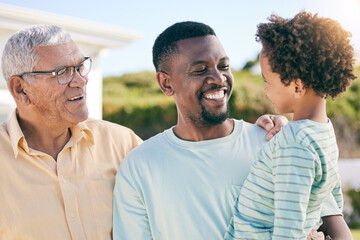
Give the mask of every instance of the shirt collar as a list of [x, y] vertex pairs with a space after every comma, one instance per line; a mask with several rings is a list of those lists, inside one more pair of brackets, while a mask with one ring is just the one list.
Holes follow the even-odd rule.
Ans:
[[[17, 117], [17, 110], [15, 109], [11, 114], [8, 119], [7, 124], [7, 130], [9, 134], [11, 145], [16, 159], [18, 153], [18, 149], [21, 148], [29, 154], [29, 148], [25, 138], [19, 124]], [[94, 143], [94, 139], [92, 131], [88, 128], [85, 122], [81, 122], [70, 128], [72, 135], [69, 141], [66, 145], [68, 146], [72, 146], [83, 138], [88, 141], [93, 145]]]
[[16, 109], [11, 113], [11, 114], [8, 119], [7, 124], [7, 130], [9, 134], [10, 138], [11, 145], [14, 152], [15, 157], [17, 157], [18, 153], [18, 147], [22, 147], [27, 153], [29, 151], [27, 143], [25, 140], [23, 133], [19, 125], [17, 118]]
[[71, 132], [72, 135], [70, 141], [69, 139], [69, 143], [72, 142], [76, 143], [77, 142], [81, 140], [83, 138], [87, 141], [89, 141], [92, 145], [95, 143], [92, 131], [87, 127], [86, 120], [85, 122], [81, 122], [70, 128]]

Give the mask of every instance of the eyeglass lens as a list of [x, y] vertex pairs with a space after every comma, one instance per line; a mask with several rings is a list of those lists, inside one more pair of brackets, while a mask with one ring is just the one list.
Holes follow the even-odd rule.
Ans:
[[66, 84], [72, 81], [75, 75], [75, 71], [78, 71], [79, 75], [83, 77], [84, 77], [90, 72], [91, 66], [91, 59], [89, 58], [87, 58], [77, 66], [72, 66], [66, 67], [57, 71], [57, 77], [59, 84]]

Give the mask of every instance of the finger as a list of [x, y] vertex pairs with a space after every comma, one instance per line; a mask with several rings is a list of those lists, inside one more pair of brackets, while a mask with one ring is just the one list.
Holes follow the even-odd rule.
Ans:
[[278, 133], [282, 127], [287, 124], [288, 121], [286, 117], [279, 115], [277, 116], [276, 116], [273, 118], [275, 126], [274, 127], [274, 128]]
[[274, 135], [274, 133], [270, 132], [266, 135], [266, 139], [269, 141]]
[[266, 114], [261, 116], [257, 119], [256, 124], [262, 127], [268, 131], [272, 130], [272, 129], [274, 126], [274, 124], [271, 118], [270, 119], [270, 115]]
[[317, 232], [316, 230], [312, 230], [309, 234], [306, 239], [309, 240], [324, 240], [325, 236], [324, 235], [322, 232]]
[[266, 138], [268, 141], [279, 132], [281, 128], [277, 128], [275, 127], [270, 131], [269, 132], [266, 136]]

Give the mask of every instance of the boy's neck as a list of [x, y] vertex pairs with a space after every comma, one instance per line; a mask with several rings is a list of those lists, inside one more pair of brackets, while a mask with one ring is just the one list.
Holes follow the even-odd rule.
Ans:
[[326, 112], [326, 99], [320, 97], [314, 94], [308, 94], [308, 96], [304, 97], [297, 105], [294, 111], [294, 115], [293, 119], [294, 121], [308, 119], [317, 122], [322, 123], [326, 123], [328, 122], [328, 118]]

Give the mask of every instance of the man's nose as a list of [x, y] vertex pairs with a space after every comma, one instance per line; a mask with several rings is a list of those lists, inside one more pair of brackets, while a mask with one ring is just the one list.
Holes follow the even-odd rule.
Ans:
[[74, 72], [74, 77], [72, 81], [70, 82], [69, 86], [74, 87], [82, 87], [86, 85], [88, 81], [88, 77], [87, 75], [85, 76], [81, 76], [79, 72], [77, 71]]
[[216, 71], [215, 69], [211, 75], [207, 80], [208, 84], [221, 84], [227, 80], [226, 76], [220, 72], [220, 71], [216, 69]]

